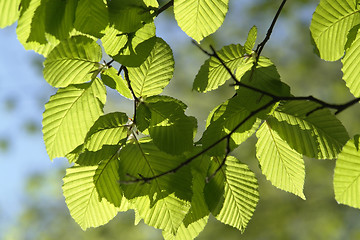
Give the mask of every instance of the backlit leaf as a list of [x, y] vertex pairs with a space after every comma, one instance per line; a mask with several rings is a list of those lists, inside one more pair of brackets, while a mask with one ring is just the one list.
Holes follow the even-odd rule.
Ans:
[[105, 145], [119, 145], [121, 140], [127, 138], [128, 126], [127, 127], [128, 118], [125, 113], [117, 112], [113, 112], [99, 117], [92, 127], [90, 129], [86, 136], [84, 144], [84, 148], [92, 151], [96, 151], [100, 149]]
[[262, 172], [273, 185], [281, 189], [292, 193], [304, 199], [303, 189], [305, 178], [305, 171], [304, 162], [301, 155], [294, 150], [265, 122], [261, 126], [257, 133], [258, 141], [256, 145], [256, 155], [260, 163]]
[[[203, 135], [201, 141], [203, 145], [203, 148], [207, 148], [213, 144], [221, 138], [232, 132], [230, 143], [230, 150], [234, 149], [247, 139], [253, 134], [254, 134], [259, 125], [259, 121], [256, 121], [256, 115], [249, 118], [250, 112], [239, 104], [238, 104], [237, 100], [238, 96], [231, 99], [218, 107], [210, 117], [212, 119], [208, 121], [209, 125]], [[226, 149], [227, 141], [225, 138], [222, 142], [213, 147], [208, 151], [211, 155], [218, 156], [224, 156]], [[236, 126], [238, 128], [235, 130]]]
[[103, 0], [79, 0], [78, 5], [76, 9], [76, 18], [74, 23], [74, 27], [79, 31], [85, 33], [98, 37], [102, 36], [101, 32], [105, 29], [108, 24], [109, 19], [107, 6]]
[[343, 74], [343, 78], [346, 83], [347, 86], [352, 94], [356, 97], [360, 97], [360, 63], [359, 59], [360, 55], [360, 36], [359, 29], [353, 29], [356, 30], [354, 34], [355, 36], [353, 42], [352, 42], [350, 47], [346, 49], [346, 53], [343, 59], [342, 58], [343, 68], [342, 67]]
[[[103, 188], [108, 186], [108, 184], [114, 186], [109, 177], [109, 170], [105, 170], [103, 166], [75, 166], [67, 169], [66, 175], [64, 178], [63, 193], [71, 215], [74, 219], [81, 227], [84, 230], [91, 227], [96, 227], [105, 224], [117, 215], [118, 211], [125, 211], [129, 208], [126, 199], [122, 197], [120, 207], [117, 207], [113, 204], [109, 202], [106, 198], [100, 197], [96, 188], [98, 187]], [[112, 189], [112, 196], [116, 190]], [[95, 186], [97, 182], [98, 186]], [[103, 171], [102, 173], [99, 169]]]
[[348, 33], [352, 27], [360, 23], [360, 6], [356, 0], [321, 0], [314, 13], [311, 24], [310, 29], [315, 45], [319, 51], [321, 58], [328, 61], [335, 61], [342, 57], [344, 53], [344, 48], [347, 38]]
[[19, 15], [19, 7], [21, 0], [10, 0], [12, 1], [6, 0], [0, 0], [0, 28], [4, 28], [11, 25], [18, 19]]
[[348, 141], [337, 158], [334, 176], [334, 184], [335, 198], [339, 203], [348, 205], [356, 208], [360, 208], [360, 157], [359, 134], [352, 139]]
[[147, 58], [156, 42], [155, 31], [155, 25], [152, 21], [152, 23], [146, 24], [135, 32], [130, 33], [122, 32], [116, 29], [112, 26], [106, 28], [105, 35], [101, 40], [106, 53], [113, 57], [116, 61], [126, 66], [131, 67], [137, 67], [141, 65], [145, 60]]
[[107, 69], [101, 73], [101, 78], [105, 85], [111, 88], [116, 90], [123, 96], [127, 98], [132, 99], [133, 97], [130, 91], [127, 83], [125, 79], [123, 79], [121, 75], [118, 75], [118, 71], [114, 68], [112, 67]]
[[102, 113], [102, 109], [106, 98], [106, 91], [100, 80], [97, 79], [91, 83], [87, 83], [79, 85], [71, 85], [67, 88], [59, 89], [57, 93], [51, 97], [49, 101], [45, 106], [45, 111], [43, 115], [43, 131], [46, 148], [48, 154], [51, 159], [58, 157], [63, 157], [84, 142], [85, 137], [90, 128]]
[[185, 115], [184, 110], [182, 105], [178, 104], [176, 100], [172, 101], [161, 101], [161, 97], [158, 101], [154, 102], [145, 102], [145, 104], [149, 110], [151, 115], [148, 124], [148, 128], [150, 136], [152, 137], [155, 145], [161, 150], [171, 154], [180, 154], [191, 149], [193, 146], [194, 131], [196, 130], [197, 126], [196, 119]]
[[[162, 229], [175, 234], [181, 224], [189, 209], [192, 194], [191, 185], [191, 175], [189, 167], [182, 167], [176, 174], [166, 175], [160, 178], [155, 179], [147, 184], [138, 183], [121, 185], [125, 196], [133, 205], [136, 210], [143, 219], [145, 223], [156, 228]], [[162, 173], [179, 165], [184, 159], [181, 157], [175, 157], [167, 154], [159, 150], [153, 143], [148, 140], [140, 140], [140, 142], [129, 143], [120, 151], [120, 180], [132, 180], [131, 176], [141, 176], [150, 177]]]
[[211, 1], [201, 0], [174, 0], [174, 10], [175, 18], [177, 22], [180, 27], [187, 35], [191, 37], [198, 42], [199, 42], [205, 37], [215, 32], [222, 24], [225, 18], [226, 14], [228, 10], [228, 0], [215, 0]]
[[[214, 57], [210, 57], [201, 67], [194, 81], [193, 89], [200, 92], [205, 92], [216, 89], [220, 86], [224, 84], [230, 77], [230, 75], [226, 69], [218, 59]], [[216, 53], [233, 73], [237, 68], [243, 61], [244, 56], [246, 52], [244, 47], [240, 45], [230, 45], [222, 48], [222, 49]]]
[[146, 60], [138, 67], [128, 67], [131, 85], [137, 97], [142, 97], [155, 95], [160, 94], [173, 76], [174, 66], [174, 61], [172, 51], [166, 42], [160, 38], [156, 38], [156, 43]]
[[44, 62], [45, 67], [43, 72], [45, 80], [51, 85], [55, 87], [65, 87], [71, 84], [76, 84], [86, 82], [96, 77], [96, 72], [100, 67], [99, 63], [102, 55], [101, 48], [94, 40], [81, 36], [76, 36], [62, 42], [54, 48]]
[[[338, 154], [349, 138], [347, 131], [338, 119], [327, 109], [318, 110], [313, 113], [312, 111], [318, 108], [318, 104], [312, 102], [298, 101], [293, 101], [291, 102], [287, 102], [278, 107], [273, 114], [273, 117], [269, 117], [267, 121], [272, 129], [276, 131], [282, 139], [286, 141], [290, 146], [298, 152], [312, 158], [325, 159], [331, 159], [336, 158]], [[307, 114], [312, 112], [310, 115]]]
[[[241, 163], [235, 158], [229, 155], [226, 160], [226, 164], [205, 187], [205, 198], [211, 212], [221, 222], [236, 228], [243, 232], [245, 229], [254, 212], [259, 199], [258, 184], [254, 173], [250, 171], [247, 165]], [[213, 158], [212, 165], [209, 169], [209, 175], [211, 175], [215, 169], [219, 166], [221, 159]]]

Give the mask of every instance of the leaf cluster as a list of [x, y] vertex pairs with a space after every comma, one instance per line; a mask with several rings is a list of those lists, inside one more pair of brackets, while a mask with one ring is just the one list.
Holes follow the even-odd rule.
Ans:
[[[17, 32], [19, 40], [25, 47], [45, 56], [43, 75], [46, 81], [58, 90], [45, 106], [43, 117], [43, 132], [46, 149], [50, 159], [65, 157], [74, 165], [67, 169], [63, 187], [64, 196], [72, 217], [84, 229], [105, 224], [121, 212], [133, 209], [136, 217], [135, 224], [142, 220], [149, 225], [162, 230], [165, 239], [193, 239], [204, 229], [210, 213], [221, 222], [244, 231], [254, 212], [259, 200], [258, 184], [254, 172], [230, 153], [251, 136], [257, 136], [256, 153], [262, 172], [274, 186], [305, 199], [303, 191], [305, 175], [304, 156], [317, 159], [337, 159], [334, 180], [335, 199], [339, 202], [360, 209], [360, 166], [359, 135], [350, 140], [347, 131], [330, 109], [340, 112], [358, 102], [360, 97], [359, 44], [360, 4], [354, 0], [321, 0], [314, 13], [310, 29], [314, 45], [320, 57], [328, 61], [335, 61], [342, 57], [344, 78], [350, 92], [357, 98], [345, 104], [330, 104], [313, 97], [294, 97], [289, 86], [282, 81], [274, 63], [267, 57], [261, 56], [261, 52], [271, 35], [277, 19], [286, 1], [282, 2], [264, 40], [256, 48], [257, 28], [252, 27], [244, 44], [231, 44], [211, 53], [198, 46], [209, 58], [204, 62], [194, 80], [193, 90], [204, 93], [216, 89], [231, 79], [234, 95], [214, 109], [208, 116], [206, 129], [198, 142], [193, 142], [197, 131], [197, 119], [186, 114], [187, 106], [180, 100], [160, 94], [173, 77], [175, 63], [171, 47], [162, 39], [157, 37], [154, 19], [172, 5], [178, 26], [197, 43], [214, 32], [222, 25], [229, 7], [229, 0], [202, 1], [198, 0], [173, 0], [160, 7], [156, 0], [19, 0], [15, 1], [0, 1], [0, 9], [4, 9], [0, 19], [0, 27], [4, 27], [18, 20]], [[132, 117], [120, 112], [104, 113], [107, 96], [107, 87], [113, 89], [123, 96], [133, 100], [134, 110]], [[100, 62], [105, 56], [111, 56], [111, 62]], [[117, 63], [121, 66], [118, 70], [112, 66]]]

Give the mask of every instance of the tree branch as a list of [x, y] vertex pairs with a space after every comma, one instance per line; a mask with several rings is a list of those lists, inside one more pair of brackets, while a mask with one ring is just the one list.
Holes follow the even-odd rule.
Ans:
[[287, 1], [288, 0], [283, 0], [275, 15], [265, 37], [265, 39], [257, 46], [256, 50], [257, 56], [256, 55], [257, 60], [258, 60], [263, 49], [270, 38], [271, 35], [274, 27], [279, 16], [284, 6]]
[[[210, 57], [215, 57], [223, 66], [230, 75], [236, 85], [249, 89], [253, 91], [267, 96], [271, 98], [269, 102], [253, 111], [233, 128], [230, 132], [196, 154], [187, 159], [176, 167], [167, 171], [150, 177], [140, 176], [140, 178], [132, 177], [134, 179], [127, 181], [123, 181], [121, 182], [127, 184], [140, 182], [147, 183], [157, 178], [170, 174], [175, 173], [180, 169], [188, 165], [195, 159], [204, 154], [214, 147], [222, 142], [222, 141], [227, 140], [226, 152], [222, 162], [212, 175], [206, 178], [207, 182], [211, 180], [221, 169], [225, 164], [227, 157], [231, 151], [230, 146], [230, 139], [233, 133], [234, 133], [247, 121], [263, 110], [280, 101], [310, 101], [319, 104], [320, 106], [309, 112], [308, 115], [318, 110], [326, 108], [336, 110], [335, 114], [338, 114], [348, 108], [359, 102], [360, 102], [360, 97], [349, 101], [343, 104], [332, 104], [311, 96], [302, 96], [298, 97], [288, 96], [278, 96], [255, 87], [243, 83], [239, 81], [231, 70], [216, 52], [214, 48], [211, 45], [212, 53], [209, 52], [203, 49], [200, 45], [193, 41], [194, 44], [203, 52]], [[251, 71], [255, 71], [258, 59], [264, 47], [269, 40], [277, 20], [287, 0], [283, 0], [267, 32], [265, 39], [257, 46], [256, 53], [257, 53], [256, 60]], [[165, 9], [172, 5], [174, 1], [171, 1], [163, 7], [167, 6]]]
[[170, 7], [173, 6], [174, 2], [174, 0], [171, 0], [163, 6], [158, 9], [156, 15], [157, 16], [162, 13], [162, 12], [166, 10]]
[[122, 65], [121, 66], [119, 70], [119, 74], [123, 69], [124, 73], [124, 77], [128, 85], [128, 87], [134, 99], [134, 115], [133, 120], [132, 120], [135, 125], [136, 123], [136, 110], [138, 105], [140, 101], [138, 97], [136, 95], [131, 85], [131, 82], [129, 76], [128, 70], [126, 66]]

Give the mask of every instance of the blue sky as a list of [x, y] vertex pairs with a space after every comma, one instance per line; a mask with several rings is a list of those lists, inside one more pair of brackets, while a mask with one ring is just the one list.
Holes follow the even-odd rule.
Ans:
[[[0, 140], [8, 139], [9, 147], [8, 151], [0, 151], [0, 162], [2, 170], [0, 176], [1, 187], [0, 188], [0, 213], [8, 224], [14, 221], [16, 216], [20, 213], [25, 196], [23, 193], [27, 177], [40, 171], [44, 171], [64, 164], [65, 160], [50, 161], [44, 146], [41, 131], [31, 134], [26, 131], [26, 123], [31, 123], [40, 128], [41, 128], [42, 114], [44, 110], [44, 105], [50, 96], [54, 91], [43, 79], [39, 67], [37, 67], [35, 62], [41, 60], [40, 56], [31, 51], [25, 51], [23, 47], [16, 38], [15, 25], [0, 30], [0, 129]], [[2, 227], [6, 227], [0, 225], [0, 232]], [[9, 104], [12, 105], [9, 109]]]

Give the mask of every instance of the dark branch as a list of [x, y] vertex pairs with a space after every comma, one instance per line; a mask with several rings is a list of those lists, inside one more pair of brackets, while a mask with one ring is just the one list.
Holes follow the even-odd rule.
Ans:
[[278, 9], [276, 14], [267, 32], [265, 39], [258, 45], [256, 50], [257, 56], [257, 61], [263, 49], [270, 38], [271, 35], [274, 27], [279, 16], [284, 6], [287, 1], [288, 0], [283, 0], [279, 8]]
[[136, 95], [131, 85], [131, 82], [129, 76], [128, 70], [126, 66], [122, 65], [119, 71], [120, 73], [122, 69], [123, 71], [124, 69], [124, 76], [126, 81], [128, 85], [128, 87], [134, 99], [134, 112], [133, 123], [137, 124], [136, 123], [136, 110], [138, 105], [140, 101], [139, 99]]
[[210, 180], [216, 176], [216, 175], [222, 168], [225, 164], [227, 158], [231, 151], [230, 144], [231, 136], [230, 134], [227, 138], [226, 153], [222, 161], [216, 170], [208, 177], [206, 177], [206, 183], [209, 183]]
[[176, 173], [177, 171], [191, 163], [194, 160], [204, 154], [217, 145], [226, 139], [229, 139], [233, 133], [247, 121], [258, 113], [267, 108], [277, 102], [273, 100], [253, 111], [237, 125], [235, 126], [233, 130], [212, 144], [202, 150], [198, 153], [189, 158], [180, 164], [176, 167], [165, 172], [149, 177], [145, 177], [143, 176], [140, 178], [133, 177], [133, 180], [126, 181], [122, 181], [121, 183], [126, 184], [128, 184], [140, 182], [149, 182], [157, 178], [170, 174]]
[[174, 0], [171, 0], [163, 6], [159, 8], [156, 14], [156, 16], [157, 16], [162, 13], [162, 12], [166, 10], [170, 7], [173, 6], [174, 2]]
[[[133, 179], [128, 181], [123, 181], [121, 182], [127, 184], [140, 182], [147, 183], [155, 179], [169, 174], [176, 173], [180, 169], [188, 165], [195, 159], [204, 154], [214, 147], [227, 139], [227, 143], [225, 156], [219, 166], [212, 175], [206, 178], [207, 182], [211, 180], [221, 169], [225, 164], [227, 157], [231, 151], [230, 146], [230, 141], [232, 134], [236, 132], [244, 123], [257, 114], [274, 104], [280, 101], [310, 101], [319, 104], [320, 106], [309, 112], [308, 115], [318, 110], [327, 108], [336, 110], [335, 114], [338, 114], [348, 108], [359, 102], [360, 102], [360, 98], [354, 99], [343, 104], [332, 104], [311, 96], [304, 96], [296, 97], [290, 96], [286, 97], [282, 96], [278, 96], [255, 87], [250, 86], [239, 81], [231, 69], [226, 64], [216, 52], [214, 48], [211, 45], [212, 53], [209, 52], [203, 49], [200, 45], [193, 41], [194, 44], [204, 53], [210, 57], [215, 57], [224, 67], [231, 77], [239, 87], [243, 87], [270, 97], [271, 99], [268, 103], [251, 112], [248, 116], [235, 126], [233, 130], [210, 145], [191, 157], [187, 159], [176, 167], [167, 171], [150, 177], [140, 176], [140, 178], [134, 177], [132, 176]], [[258, 59], [263, 49], [270, 37], [277, 20], [287, 0], [283, 0], [268, 30], [265, 38], [257, 47], [256, 51]], [[169, 7], [174, 3], [171, 1], [163, 7], [170, 5], [164, 9]], [[254, 66], [250, 71], [254, 71], [256, 67], [257, 61], [255, 61]]]

